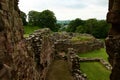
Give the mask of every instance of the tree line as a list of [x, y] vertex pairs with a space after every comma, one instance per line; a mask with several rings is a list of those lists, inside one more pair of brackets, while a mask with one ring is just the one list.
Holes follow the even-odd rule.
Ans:
[[97, 38], [103, 38], [107, 37], [108, 32], [110, 28], [110, 24], [109, 24], [104, 20], [100, 20], [94, 19], [96, 18], [86, 20], [82, 20], [78, 18], [74, 20], [73, 20], [69, 23], [67, 29], [66, 27], [65, 31], [70, 32], [85, 33], [90, 34]]
[[64, 26], [60, 24], [57, 23], [57, 20], [53, 11], [47, 10], [45, 10], [41, 12], [35, 11], [29, 11], [28, 16], [28, 22], [26, 21], [27, 15], [23, 12], [21, 10], [21, 16], [23, 23], [23, 25], [35, 26], [39, 26], [41, 28], [49, 28], [53, 31], [63, 31], [70, 32], [85, 33], [90, 34], [97, 38], [105, 38], [107, 35], [110, 28], [110, 24], [106, 23], [106, 21], [104, 20], [98, 20], [94, 18], [86, 20], [82, 20], [79, 18], [74, 19], [76, 20], [71, 20], [69, 23], [69, 24], [64, 25]]
[[45, 10], [41, 12], [35, 11], [31, 10], [33, 11], [29, 11], [28, 16], [28, 22], [26, 21], [27, 15], [23, 12], [21, 10], [21, 16], [23, 23], [23, 25], [35, 26], [39, 26], [41, 28], [49, 28], [53, 31], [57, 31], [59, 27], [58, 28], [57, 21], [57, 20], [54, 13], [53, 12], [49, 10]]

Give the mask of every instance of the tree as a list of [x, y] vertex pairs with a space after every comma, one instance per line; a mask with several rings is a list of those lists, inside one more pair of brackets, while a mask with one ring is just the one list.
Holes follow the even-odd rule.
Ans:
[[47, 28], [46, 27], [51, 29], [52, 31], [56, 31], [57, 27], [56, 24], [56, 20], [57, 22], [55, 15], [52, 11], [48, 10], [45, 10], [41, 12], [39, 16], [39, 20], [40, 24], [43, 28]]
[[22, 20], [23, 24], [23, 25], [27, 25], [27, 20], [26, 22], [27, 15], [22, 11], [20, 11], [20, 16]]
[[85, 26], [81, 26], [81, 25], [77, 27], [75, 32], [80, 33], [86, 33], [86, 31]]
[[34, 26], [40, 26], [39, 23], [39, 18], [40, 12], [36, 11], [30, 11], [28, 14], [28, 19], [29, 25]]
[[85, 27], [86, 33], [91, 34], [92, 34], [93, 30], [98, 24], [97, 23], [97, 19], [93, 18], [91, 19], [86, 20], [85, 25]]
[[85, 24], [84, 23], [84, 21], [78, 18], [76, 18], [76, 19], [71, 21], [68, 26], [67, 31], [70, 32], [75, 32], [78, 26]]
[[109, 30], [110, 29], [110, 25], [104, 20], [98, 20], [97, 23], [96, 27], [93, 29], [92, 34], [94, 37], [99, 38], [106, 38]]
[[80, 25], [76, 28], [76, 32], [81, 33], [85, 33], [90, 34], [97, 38], [105, 38], [107, 36], [110, 26], [111, 25], [107, 24], [105, 20], [98, 20], [94, 18], [93, 19], [89, 19], [85, 21], [84, 25]]
[[48, 10], [45, 10], [41, 12], [35, 11], [30, 11], [28, 15], [28, 17], [29, 25], [34, 26], [38, 26], [42, 28], [49, 28], [53, 31], [57, 31], [59, 27], [56, 23], [57, 20], [56, 19], [55, 15], [52, 11]]

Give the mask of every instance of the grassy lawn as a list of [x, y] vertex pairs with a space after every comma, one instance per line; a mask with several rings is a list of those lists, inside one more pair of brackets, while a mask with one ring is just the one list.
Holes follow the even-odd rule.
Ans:
[[102, 58], [107, 61], [108, 61], [108, 56], [104, 48], [99, 49], [101, 50], [97, 50], [90, 52], [79, 54], [77, 54], [81, 57], [84, 57], [95, 58], [95, 57]]
[[111, 72], [104, 67], [103, 66], [103, 65], [98, 62], [81, 62], [80, 67], [82, 72], [86, 73], [88, 80], [111, 80], [109, 79], [110, 73]]
[[[88, 80], [111, 80], [109, 78], [111, 71], [107, 70], [101, 63], [97, 62], [81, 62], [80, 67], [82, 72], [85, 73], [86, 73], [86, 74], [88, 78]], [[81, 54], [77, 54], [81, 57], [83, 57], [96, 58], [94, 57], [102, 58], [107, 61], [109, 60], [107, 60], [108, 56], [107, 53], [106, 53], [104, 48], [101, 48], [103, 49], [93, 51], [91, 52]]]
[[24, 26], [24, 30], [25, 34], [24, 35], [25, 37], [30, 36], [28, 35], [32, 33], [36, 30], [41, 28], [37, 26]]

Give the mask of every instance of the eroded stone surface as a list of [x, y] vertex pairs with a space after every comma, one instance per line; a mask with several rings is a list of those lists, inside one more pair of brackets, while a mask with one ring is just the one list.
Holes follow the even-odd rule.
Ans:
[[109, 11], [107, 15], [107, 21], [109, 24], [110, 22], [112, 26], [110, 30], [107, 38], [106, 39], [106, 50], [109, 56], [109, 61], [113, 67], [112, 72], [110, 78], [110, 80], [119, 80], [120, 78], [119, 73], [120, 75], [120, 62], [119, 64], [120, 58], [120, 7], [119, 3], [120, 5], [120, 0], [109, 0]]
[[70, 70], [71, 70], [73, 78], [75, 79], [73, 80], [87, 80], [87, 76], [81, 72], [80, 67], [80, 62], [79, 58], [75, 53], [73, 48], [69, 48], [68, 51], [68, 55], [67, 56]]

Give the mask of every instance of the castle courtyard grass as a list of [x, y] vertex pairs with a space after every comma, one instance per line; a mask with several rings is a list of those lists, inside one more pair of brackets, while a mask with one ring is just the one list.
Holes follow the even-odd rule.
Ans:
[[[100, 62], [82, 62], [81, 61], [80, 66], [81, 71], [87, 75], [88, 80], [111, 80], [109, 78], [111, 71], [106, 69]], [[81, 57], [96, 58], [96, 57], [101, 58], [107, 61], [109, 60], [107, 60], [108, 56], [104, 48], [101, 48], [103, 49], [97, 50], [90, 52], [79, 54], [77, 54]]]
[[111, 80], [109, 79], [110, 73], [112, 71], [107, 70], [101, 63], [97, 62], [82, 62], [81, 61], [80, 66], [81, 71], [87, 75], [88, 80]]
[[24, 26], [24, 37], [28, 37], [29, 35], [30, 34], [34, 32], [36, 30], [41, 28], [37, 26]]
[[108, 56], [104, 48], [100, 48], [102, 49], [91, 51], [92, 52], [82, 53], [77, 54], [81, 57], [96, 58], [101, 58], [107, 61], [108, 61]]

